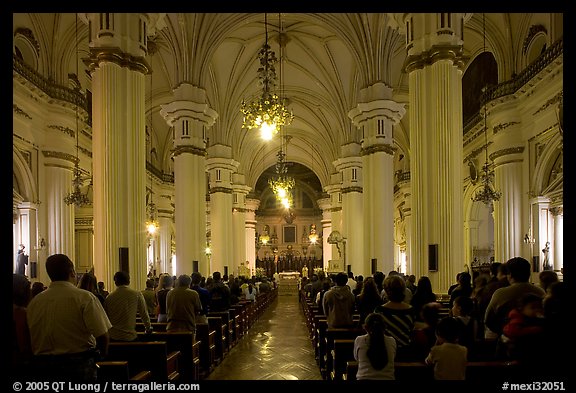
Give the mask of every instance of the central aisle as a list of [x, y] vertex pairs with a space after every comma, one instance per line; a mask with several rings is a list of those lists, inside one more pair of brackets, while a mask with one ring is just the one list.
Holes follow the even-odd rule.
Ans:
[[224, 359], [205, 380], [322, 380], [318, 365], [315, 360], [313, 347], [309, 338], [304, 316], [297, 296], [279, 295], [275, 300], [249, 330], [248, 334], [241, 339]]

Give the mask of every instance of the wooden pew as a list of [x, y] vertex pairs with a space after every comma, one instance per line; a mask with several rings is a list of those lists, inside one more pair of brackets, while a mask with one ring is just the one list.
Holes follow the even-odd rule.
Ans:
[[[518, 361], [470, 361], [467, 363], [466, 376], [466, 381], [485, 381], [486, 379], [505, 380], [522, 376], [519, 366]], [[405, 380], [409, 381], [413, 380], [426, 381], [430, 381], [434, 380], [433, 371], [433, 366], [427, 365], [423, 362], [395, 362], [395, 368], [396, 380]], [[348, 380], [355, 380], [358, 366], [357, 361], [347, 361], [345, 379]]]
[[325, 334], [325, 339], [324, 362], [325, 370], [323, 373], [324, 377], [329, 380], [331, 379], [333, 363], [333, 357], [332, 359], [334, 344], [335, 339], [350, 339], [354, 340], [357, 336], [362, 335], [366, 333], [363, 328], [355, 327], [351, 328], [327, 328]]
[[[229, 351], [230, 347], [230, 340], [231, 330], [234, 330], [230, 320], [230, 316], [228, 311], [223, 311], [221, 312], [210, 312], [207, 314], [208, 320], [209, 325], [216, 330], [215, 343], [216, 343], [218, 355], [223, 359]], [[219, 321], [214, 318], [218, 318], [221, 320]], [[218, 325], [220, 327], [218, 330]], [[217, 332], [220, 331], [220, 334]]]
[[[164, 332], [166, 331], [167, 323], [168, 322], [155, 322], [150, 324], [152, 325], [151, 326], [153, 331]], [[139, 332], [145, 332], [145, 327], [143, 322], [137, 322], [136, 325], [136, 331]]]
[[329, 378], [330, 380], [337, 381], [343, 380], [346, 373], [346, 368], [347, 362], [355, 360], [353, 351], [355, 339], [335, 339], [333, 343], [333, 347], [331, 351], [332, 355], [332, 367]]
[[97, 376], [99, 381], [150, 381], [152, 375], [150, 371], [146, 370], [140, 372], [133, 375], [131, 375], [128, 363], [128, 361], [100, 361], [96, 363], [98, 368]]
[[200, 359], [199, 355], [200, 343], [196, 341], [192, 332], [153, 332], [149, 334], [141, 332], [138, 335], [138, 341], [166, 341], [168, 352], [179, 351], [181, 355], [178, 362], [181, 380], [185, 382], [192, 381], [198, 381], [200, 378]]
[[225, 344], [227, 328], [227, 325], [223, 324], [221, 317], [214, 317], [208, 316], [208, 323], [210, 330], [215, 332], [214, 336], [215, 354], [214, 360], [215, 364], [219, 364], [223, 360], [225, 355], [226, 355]]
[[218, 362], [216, 350], [215, 339], [216, 331], [210, 328], [210, 324], [196, 324], [196, 338], [200, 343], [200, 374], [201, 379], [206, 377], [211, 372], [212, 372], [215, 366]]
[[180, 355], [179, 351], [168, 352], [166, 341], [160, 341], [142, 342], [138, 341], [128, 342], [119, 342], [115, 341], [109, 343], [108, 354], [105, 360], [124, 360], [128, 361], [131, 372], [150, 371], [152, 375], [152, 380], [161, 382], [170, 381], [177, 381], [180, 376], [178, 369], [178, 362]]

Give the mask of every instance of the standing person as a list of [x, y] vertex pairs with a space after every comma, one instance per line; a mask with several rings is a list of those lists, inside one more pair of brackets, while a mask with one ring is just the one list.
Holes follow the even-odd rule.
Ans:
[[459, 327], [458, 321], [450, 317], [446, 317], [441, 319], [437, 326], [436, 333], [437, 340], [436, 345], [431, 348], [430, 352], [426, 358], [425, 363], [430, 365], [434, 365], [434, 380], [465, 380], [466, 375], [467, 357], [467, 348], [457, 343]]
[[93, 273], [89, 272], [83, 274], [78, 284], [78, 288], [86, 290], [94, 294], [98, 298], [102, 305], [104, 305], [104, 300], [106, 299], [102, 295], [98, 288], [97, 284], [97, 280]]
[[167, 301], [168, 323], [166, 329], [167, 332], [178, 331], [187, 331], [195, 333], [196, 323], [196, 316], [202, 314], [202, 307], [199, 295], [195, 290], [190, 289], [191, 280], [190, 276], [183, 274], [178, 277], [177, 284], [167, 295], [166, 303]]
[[146, 288], [141, 291], [142, 294], [146, 303], [148, 314], [151, 318], [156, 318], [156, 313], [157, 301], [156, 294], [154, 290], [155, 282], [153, 278], [146, 279]]
[[152, 330], [146, 302], [141, 292], [129, 287], [130, 281], [130, 277], [128, 273], [121, 271], [117, 271], [114, 276], [114, 281], [117, 288], [107, 296], [104, 303], [104, 307], [109, 319], [113, 325], [109, 332], [111, 340], [118, 341], [133, 341], [137, 339], [136, 324], [137, 317], [140, 316], [144, 324], [146, 333], [151, 333]]
[[335, 280], [336, 285], [326, 292], [322, 300], [322, 305], [324, 313], [327, 317], [327, 324], [328, 328], [353, 327], [353, 314], [355, 307], [355, 298], [347, 285], [348, 277], [345, 273], [341, 272], [336, 275]]
[[213, 284], [209, 291], [211, 296], [210, 307], [210, 311], [228, 311], [230, 307], [231, 303], [231, 291], [229, 287], [221, 281], [221, 272], [215, 271], [212, 275], [213, 280]]
[[100, 295], [104, 298], [106, 298], [109, 294], [109, 290], [108, 292], [105, 288], [105, 283], [102, 281], [100, 281], [96, 284], [98, 285], [98, 289], [100, 293]]
[[25, 275], [13, 273], [13, 313], [12, 336], [12, 357], [13, 375], [25, 376], [25, 372], [30, 366], [30, 361], [32, 354], [30, 338], [30, 334], [27, 322], [27, 307], [31, 299], [31, 287], [30, 282]]
[[208, 323], [207, 314], [209, 311], [210, 298], [210, 294], [208, 290], [200, 286], [201, 281], [202, 277], [200, 272], [194, 272], [191, 276], [191, 284], [190, 288], [198, 293], [201, 302], [202, 308], [202, 312], [197, 316], [196, 323], [200, 323], [204, 324]]
[[385, 334], [385, 321], [383, 315], [376, 313], [369, 313], [364, 322], [363, 326], [367, 334], [355, 337], [354, 348], [354, 357], [358, 363], [358, 368], [356, 376], [356, 380], [395, 380], [394, 362], [396, 350], [396, 341], [392, 337]]
[[26, 267], [28, 264], [28, 257], [25, 253], [25, 246], [22, 244], [20, 244], [17, 256], [16, 265], [17, 263], [16, 272], [18, 274], [25, 275]]
[[489, 329], [489, 333], [493, 332], [498, 336], [502, 334], [502, 329], [505, 323], [506, 318], [511, 310], [516, 306], [516, 302], [526, 293], [531, 293], [543, 298], [546, 294], [543, 289], [528, 282], [531, 274], [531, 267], [530, 262], [521, 257], [514, 257], [506, 262], [508, 269], [508, 276], [509, 286], [497, 289], [493, 294], [485, 312], [484, 321], [485, 327]]
[[361, 292], [355, 299], [356, 305], [356, 309], [360, 315], [360, 322], [364, 323], [367, 316], [375, 310], [375, 308], [383, 303], [382, 297], [380, 295], [373, 277], [367, 277], [364, 281]]
[[46, 270], [51, 280], [49, 287], [30, 301], [27, 310], [27, 320], [30, 331], [32, 349], [34, 354], [33, 363], [37, 376], [53, 380], [69, 380], [70, 378], [95, 382], [97, 375], [96, 361], [107, 354], [109, 339], [108, 331], [112, 326], [100, 302], [94, 294], [76, 287], [76, 274], [73, 263], [65, 254], [53, 254], [46, 259]]
[[157, 299], [157, 322], [167, 322], [167, 318], [166, 299], [168, 292], [172, 289], [173, 281], [171, 276], [167, 274], [164, 274], [160, 276], [158, 288], [156, 295]]

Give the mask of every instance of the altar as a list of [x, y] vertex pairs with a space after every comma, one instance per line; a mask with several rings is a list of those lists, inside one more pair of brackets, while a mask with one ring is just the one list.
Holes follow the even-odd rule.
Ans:
[[300, 273], [295, 271], [286, 271], [278, 274], [279, 278], [278, 283], [278, 295], [298, 296], [298, 287], [299, 283]]

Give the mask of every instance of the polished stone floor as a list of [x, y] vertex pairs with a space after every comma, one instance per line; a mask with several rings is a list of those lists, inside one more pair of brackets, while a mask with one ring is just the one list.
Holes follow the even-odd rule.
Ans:
[[309, 338], [304, 316], [296, 295], [278, 295], [277, 298], [254, 324], [250, 329], [248, 334], [238, 342], [224, 359], [205, 380], [322, 380], [318, 365], [315, 360], [313, 347]]

